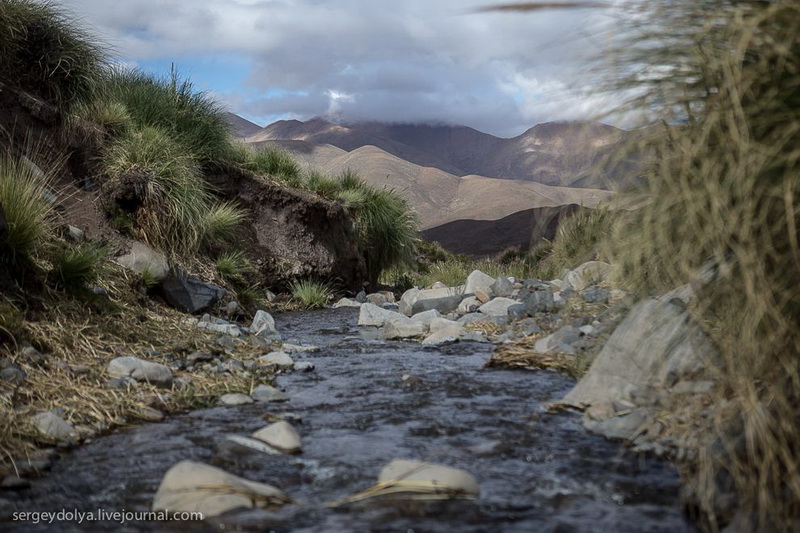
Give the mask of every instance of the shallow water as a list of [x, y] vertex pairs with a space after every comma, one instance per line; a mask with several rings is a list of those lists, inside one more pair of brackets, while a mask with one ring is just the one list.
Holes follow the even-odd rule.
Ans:
[[[38, 524], [19, 522], [0, 524], [5, 531], [218, 531], [222, 530], [332, 532], [368, 531], [437, 532], [680, 532], [693, 530], [679, 515], [677, 475], [667, 463], [630, 454], [617, 444], [583, 432], [577, 415], [540, 413], [542, 403], [560, 398], [573, 383], [554, 374], [482, 369], [492, 347], [465, 343], [434, 351], [404, 343], [385, 343], [365, 335], [356, 327], [357, 309], [281, 315], [276, 323], [284, 338], [322, 346], [321, 352], [294, 356], [314, 363], [317, 370], [279, 376], [276, 383], [291, 396], [290, 402], [202, 410], [114, 433], [75, 450], [56, 463], [51, 474], [20, 493], [2, 495], [13, 499], [21, 511], [83, 510], [147, 511], [162, 476], [170, 466], [184, 458], [207, 462], [249, 479], [273, 484], [302, 503], [272, 513], [260, 510], [234, 513], [205, 523], [152, 522], [118, 523], [111, 522]], [[375, 483], [381, 467], [394, 458], [424, 459], [467, 470], [477, 477], [482, 492], [477, 500], [430, 503], [376, 503], [332, 509], [323, 505], [366, 488]], [[215, 451], [215, 445], [230, 434], [247, 435], [264, 426], [269, 415], [288, 415], [303, 438], [304, 454], [297, 456], [234, 455]]]

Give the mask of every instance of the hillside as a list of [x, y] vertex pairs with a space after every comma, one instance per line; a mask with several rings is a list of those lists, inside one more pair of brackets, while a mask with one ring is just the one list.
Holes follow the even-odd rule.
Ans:
[[433, 167], [424, 167], [402, 159], [375, 146], [363, 146], [348, 152], [330, 145], [321, 145], [305, 141], [294, 140], [270, 143], [287, 150], [308, 169], [316, 169], [328, 174], [337, 174], [349, 169], [357, 173], [372, 185], [394, 188], [403, 195], [418, 212], [421, 229], [428, 229], [458, 220], [497, 220], [517, 212], [540, 207], [552, 207], [573, 204], [594, 207], [600, 203], [611, 198], [612, 192], [597, 189], [554, 187], [534, 182], [515, 180], [501, 180], [475, 175], [468, 175], [461, 178]]
[[606, 159], [618, 153], [621, 145], [629, 136], [625, 131], [604, 124], [589, 122], [549, 123], [537, 125], [517, 137], [506, 139], [493, 136], [465, 126], [393, 124], [378, 123], [334, 124], [321, 118], [315, 118], [305, 122], [294, 120], [276, 122], [246, 138], [250, 142], [299, 140], [319, 144], [328, 144], [349, 152], [366, 145], [375, 146], [392, 155], [418, 165], [435, 168], [457, 176], [472, 175], [537, 182], [549, 185], [615, 189], [630, 182], [636, 171], [631, 162], [617, 166], [600, 164]]

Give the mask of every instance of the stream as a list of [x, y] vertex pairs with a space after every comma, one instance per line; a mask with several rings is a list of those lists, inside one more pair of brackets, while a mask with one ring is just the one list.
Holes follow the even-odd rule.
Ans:
[[[286, 314], [275, 318], [284, 341], [318, 345], [320, 352], [294, 355], [296, 361], [312, 361], [316, 370], [279, 375], [275, 383], [292, 398], [287, 402], [204, 409], [120, 431], [73, 450], [57, 461], [49, 475], [33, 482], [31, 487], [6, 496], [26, 511], [84, 510], [146, 511], [167, 468], [184, 459], [206, 462], [251, 480], [273, 484], [301, 503], [272, 512], [257, 510], [236, 512], [203, 522], [98, 522], [49, 524], [25, 522], [0, 524], [2, 531], [156, 531], [433, 532], [681, 532], [694, 530], [681, 516], [678, 497], [679, 479], [672, 467], [663, 461], [631, 454], [618, 444], [584, 432], [575, 414], [546, 414], [541, 404], [561, 398], [574, 383], [554, 373], [483, 369], [492, 345], [460, 343], [432, 350], [411, 343], [385, 342], [356, 326], [358, 310], [343, 309]], [[324, 505], [374, 485], [381, 468], [394, 458], [426, 460], [466, 470], [477, 478], [481, 492], [477, 499], [440, 502], [376, 502], [331, 508]], [[216, 445], [229, 435], [247, 436], [280, 415], [289, 419], [303, 438], [303, 455], [278, 456], [217, 451]]]

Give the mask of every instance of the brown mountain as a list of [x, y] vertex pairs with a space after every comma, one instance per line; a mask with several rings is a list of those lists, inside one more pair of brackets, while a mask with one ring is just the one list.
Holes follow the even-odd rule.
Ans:
[[607, 125], [591, 122], [570, 122], [541, 124], [516, 137], [509, 139], [500, 138], [463, 126], [391, 124], [369, 122], [343, 125], [331, 123], [319, 117], [305, 122], [293, 120], [276, 122], [247, 138], [249, 142], [296, 140], [335, 146], [349, 152], [367, 145], [375, 146], [390, 154], [420, 166], [436, 168], [455, 176], [476, 175], [489, 177], [538, 182], [548, 185], [616, 189], [621, 184], [629, 183], [633, 172], [632, 163], [616, 167], [599, 165], [609, 156], [615, 154], [628, 136], [627, 132]]
[[526, 250], [530, 249], [544, 239], [552, 240], [555, 236], [560, 221], [565, 217], [585, 208], [574, 204], [552, 207], [539, 207], [517, 212], [497, 220], [457, 220], [422, 231], [422, 235], [426, 240], [438, 242], [446, 249], [454, 253], [476, 256], [491, 256], [512, 248]]
[[458, 220], [497, 220], [517, 212], [535, 208], [575, 204], [593, 207], [611, 198], [612, 192], [596, 189], [556, 187], [533, 182], [516, 180], [501, 180], [473, 175], [458, 177], [436, 168], [417, 165], [393, 155], [375, 146], [362, 146], [349, 152], [333, 146], [295, 140], [267, 142], [288, 150], [307, 168], [335, 175], [347, 170], [355, 171], [368, 182], [377, 186], [387, 186], [400, 192], [418, 212], [422, 229], [427, 229]]
[[243, 139], [252, 135], [255, 135], [264, 128], [233, 113], [228, 112], [224, 115], [230, 127], [233, 136], [238, 139]]

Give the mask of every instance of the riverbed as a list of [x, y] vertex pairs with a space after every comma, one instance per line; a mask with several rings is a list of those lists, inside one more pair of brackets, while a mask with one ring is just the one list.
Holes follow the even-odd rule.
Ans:
[[[356, 326], [358, 310], [344, 309], [288, 314], [276, 317], [277, 328], [286, 341], [317, 345], [321, 351], [294, 356], [315, 365], [314, 371], [280, 374], [275, 383], [291, 397], [288, 402], [204, 409], [116, 432], [65, 454], [46, 477], [34, 481], [30, 488], [6, 495], [22, 510], [147, 511], [164, 472], [185, 458], [209, 463], [245, 478], [275, 485], [300, 503], [274, 511], [255, 510], [236, 512], [206, 522], [97, 522], [44, 524], [18, 521], [3, 525], [3, 531], [286, 531], [309, 532], [391, 531], [414, 532], [681, 532], [694, 530], [682, 517], [678, 500], [679, 478], [669, 463], [629, 452], [622, 445], [584, 432], [575, 413], [548, 414], [543, 406], [562, 397], [575, 383], [554, 373], [484, 369], [492, 345], [462, 342], [434, 350], [410, 343], [380, 341], [370, 330]], [[440, 502], [375, 502], [331, 507], [327, 505], [373, 485], [382, 467], [395, 458], [426, 460], [466, 470], [478, 479], [481, 494], [477, 499]], [[303, 439], [303, 454], [295, 456], [250, 455], [217, 448], [228, 435], [248, 435], [280, 417], [291, 421]]]

